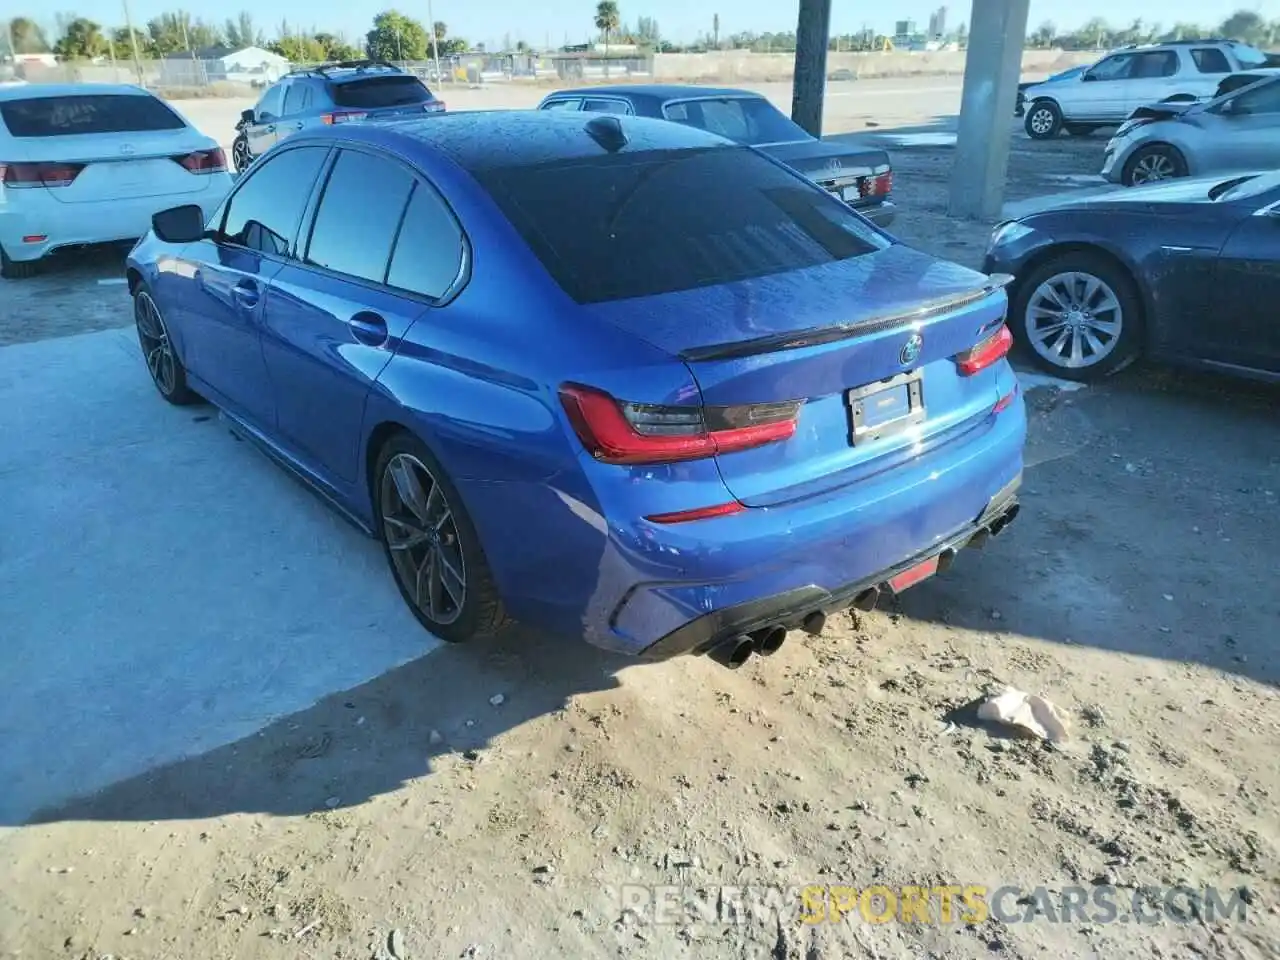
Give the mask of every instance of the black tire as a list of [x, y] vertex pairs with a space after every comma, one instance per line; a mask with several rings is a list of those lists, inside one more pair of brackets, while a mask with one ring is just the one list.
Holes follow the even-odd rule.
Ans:
[[[1144, 341], [1144, 319], [1142, 302], [1132, 276], [1121, 266], [1106, 256], [1086, 251], [1071, 251], [1052, 258], [1020, 278], [1011, 298], [1010, 324], [1016, 340], [1025, 348], [1038, 367], [1055, 376], [1081, 382], [1094, 382], [1117, 373], [1139, 358]], [[1049, 359], [1060, 342], [1048, 330], [1053, 323], [1039, 323], [1041, 310], [1033, 317], [1031, 308], [1041, 302], [1033, 301], [1041, 287], [1064, 274], [1079, 274], [1094, 278], [1111, 293], [1119, 309], [1119, 315], [1097, 308], [1105, 300], [1097, 292], [1091, 297], [1087, 315], [1097, 322], [1120, 322], [1118, 333], [1103, 340], [1103, 333], [1090, 325], [1087, 332], [1107, 348], [1103, 356], [1076, 366]], [[1063, 332], [1070, 338], [1081, 338], [1085, 332], [1067, 329]], [[1067, 354], [1074, 344], [1066, 340]], [[1082, 355], [1088, 341], [1082, 340]], [[1080, 300], [1059, 295], [1058, 299]]]
[[1074, 137], [1083, 137], [1091, 135], [1097, 129], [1094, 126], [1085, 124], [1066, 124], [1065, 128], [1068, 135]]
[[[377, 530], [392, 575], [404, 601], [424, 628], [444, 641], [456, 643], [494, 635], [508, 625], [508, 619], [478, 535], [457, 490], [434, 455], [420, 440], [405, 431], [392, 435], [380, 448], [370, 480]], [[405, 531], [422, 519], [422, 511], [410, 508], [400, 494], [401, 484], [395, 473], [407, 467], [416, 474], [424, 506], [436, 493], [422, 485], [423, 476], [435, 484], [450, 519], [442, 527], [434, 523], [437, 516], [426, 509], [427, 516], [416, 533]], [[460, 604], [454, 602], [442, 572], [440, 576], [441, 617], [432, 612], [433, 598], [421, 596], [420, 582], [426, 571], [429, 592], [432, 588], [432, 569], [452, 569], [455, 562], [460, 564], [463, 597]], [[433, 526], [436, 539], [405, 545], [429, 526]], [[428, 555], [435, 550], [437, 558], [449, 554], [448, 566], [428, 567]], [[412, 571], [419, 590], [406, 582]], [[413, 551], [422, 548], [420, 560]]]
[[1188, 168], [1185, 158], [1174, 146], [1158, 143], [1139, 148], [1127, 161], [1121, 175], [1121, 183], [1126, 186], [1133, 186], [1188, 176]]
[[243, 133], [234, 138], [232, 151], [234, 168], [237, 173], [242, 173], [252, 162], [252, 157], [249, 152], [249, 148], [247, 138]]
[[185, 406], [201, 402], [202, 398], [189, 388], [185, 368], [178, 356], [157, 303], [146, 285], [139, 283], [134, 290], [134, 305], [135, 325], [143, 358], [156, 389], [167, 402], [177, 406]]
[[1048, 140], [1058, 136], [1063, 126], [1063, 119], [1061, 111], [1056, 102], [1049, 100], [1038, 100], [1029, 105], [1026, 109], [1024, 127], [1028, 136], [1037, 140]]
[[0, 277], [11, 280], [26, 279], [32, 277], [39, 271], [39, 261], [12, 261], [0, 247]]

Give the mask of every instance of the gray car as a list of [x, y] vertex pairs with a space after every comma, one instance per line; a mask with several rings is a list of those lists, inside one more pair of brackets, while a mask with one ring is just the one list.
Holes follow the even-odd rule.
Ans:
[[1139, 109], [1119, 128], [1106, 147], [1102, 175], [1111, 182], [1130, 186], [1177, 177], [1214, 175], [1280, 168], [1280, 76], [1273, 76], [1204, 103], [1162, 103]]

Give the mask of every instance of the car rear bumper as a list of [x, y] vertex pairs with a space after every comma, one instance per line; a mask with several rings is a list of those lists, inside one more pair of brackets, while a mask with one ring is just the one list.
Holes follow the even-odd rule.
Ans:
[[864, 205], [852, 204], [853, 209], [879, 227], [886, 228], [894, 222], [898, 211], [897, 205], [891, 200], [885, 200], [878, 203]]
[[890, 580], [936, 557], [938, 574], [949, 568], [960, 550], [968, 547], [981, 548], [990, 537], [1000, 535], [1021, 510], [1016, 495], [1021, 483], [1021, 473], [995, 495], [978, 517], [941, 542], [884, 570], [834, 589], [827, 589], [811, 584], [761, 599], [708, 613], [671, 632], [641, 652], [642, 658], [658, 660], [681, 655], [706, 653], [727, 641], [779, 626], [789, 630], [799, 628], [814, 614], [825, 615], [852, 607], [871, 610], [882, 593], [891, 593]]
[[[917, 460], [819, 497], [768, 508], [752, 508], [735, 515], [668, 526], [650, 525], [638, 535], [614, 537], [600, 568], [610, 574], [600, 577], [592, 604], [579, 621], [591, 643], [628, 654], [656, 659], [705, 650], [728, 635], [773, 625], [793, 626], [811, 612], [848, 606], [860, 593], [883, 582], [917, 560], [959, 549], [1014, 505], [1026, 428], [1025, 409], [1019, 396], [1003, 412], [989, 414], [945, 446], [919, 456]], [[1006, 391], [1017, 381], [1008, 369]]]
[[203, 190], [180, 194], [65, 204], [44, 194], [48, 191], [11, 191], [19, 195], [8, 202], [0, 202], [0, 243], [12, 261], [37, 261], [60, 248], [134, 240], [151, 230], [151, 218], [157, 212], [184, 204], [197, 204], [204, 210], [206, 217], [210, 217], [233, 183], [227, 174], [210, 174], [210, 184]]

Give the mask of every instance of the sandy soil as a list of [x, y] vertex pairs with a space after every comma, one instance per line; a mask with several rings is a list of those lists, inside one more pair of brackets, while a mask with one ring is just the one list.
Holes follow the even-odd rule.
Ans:
[[[492, 644], [446, 649], [272, 724], [257, 735], [49, 811], [0, 839], [0, 957], [177, 958], [699, 957], [825, 960], [840, 957], [1274, 957], [1280, 954], [1280, 672], [1274, 654], [1280, 605], [1272, 571], [1280, 524], [1280, 438], [1275, 392], [1162, 371], [1138, 370], [1097, 389], [1033, 391], [1024, 514], [1008, 533], [880, 611], [834, 618], [819, 638], [794, 634], [779, 654], [732, 673], [702, 659], [644, 666], [613, 659], [574, 641], [517, 632]], [[717, 913], [641, 909], [640, 886], [678, 884], [693, 901], [734, 899], [727, 887], [1018, 885], [1000, 914], [943, 924], [868, 923], [855, 911], [838, 923], [803, 924], [795, 912]], [[95, 265], [4, 287], [4, 343], [129, 322], [122, 289], [81, 283], [112, 271]], [[977, 263], [987, 227], [942, 221], [947, 153], [907, 150], [895, 158], [908, 211], [896, 230], [908, 241], [962, 262]], [[1004, 736], [973, 719], [974, 700], [1007, 683], [1048, 697], [1069, 715], [1072, 739], [1054, 747]], [[1138, 887], [1214, 887], [1247, 907], [1246, 920], [1196, 915], [1140, 924], [1130, 912]], [[1045, 191], [1049, 174], [1092, 172], [1099, 143], [1019, 144], [1011, 169], [1013, 196]], [[1075, 887], [1115, 892], [1119, 915], [1056, 916]]]

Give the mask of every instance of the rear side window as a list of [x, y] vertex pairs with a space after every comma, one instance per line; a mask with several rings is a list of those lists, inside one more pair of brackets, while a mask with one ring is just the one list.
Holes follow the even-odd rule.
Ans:
[[339, 155], [324, 190], [315, 219], [307, 254], [307, 262], [360, 279], [380, 283], [385, 279], [391, 252], [414, 182], [409, 172], [395, 161], [345, 149]]
[[288, 116], [299, 114], [311, 108], [311, 86], [305, 83], [295, 83], [290, 85], [285, 98], [283, 115]]
[[295, 234], [304, 209], [328, 152], [328, 147], [302, 147], [281, 152], [267, 158], [262, 165], [254, 170], [230, 200], [222, 231], [223, 239], [231, 243], [270, 254], [285, 255]]
[[387, 284], [437, 299], [442, 297], [454, 283], [462, 267], [463, 237], [459, 226], [443, 200], [434, 190], [419, 182], [415, 186], [395, 246], [387, 279]]
[[579, 303], [590, 303], [674, 292], [811, 267], [872, 252], [890, 244], [836, 198], [746, 147], [722, 147], [691, 150], [626, 152], [519, 167], [498, 167], [473, 171], [557, 283]]
[[764, 98], [733, 97], [668, 103], [664, 108], [664, 117], [669, 120], [706, 130], [736, 141], [753, 145], [810, 140], [809, 135]]
[[1223, 74], [1231, 72], [1231, 67], [1225, 55], [1221, 50], [1214, 48], [1199, 48], [1191, 51], [1192, 58], [1199, 72], [1209, 74]]
[[335, 105], [342, 107], [372, 109], [429, 102], [434, 99], [428, 88], [416, 77], [403, 75], [369, 77], [340, 83], [332, 84], [332, 94]]
[[1167, 77], [1175, 75], [1178, 71], [1179, 62], [1177, 53], [1173, 51], [1162, 51], [1135, 55], [1134, 64], [1129, 76], [1135, 79], [1142, 78], [1146, 79]]
[[623, 115], [629, 115], [633, 112], [629, 104], [624, 101], [609, 99], [586, 99], [583, 105], [583, 110], [589, 112], [609, 113]]
[[102, 134], [180, 129], [186, 125], [182, 118], [160, 100], [148, 95], [106, 94], [79, 94], [67, 96], [43, 97], [0, 102], [0, 117], [13, 137], [32, 138], [87, 134]]

